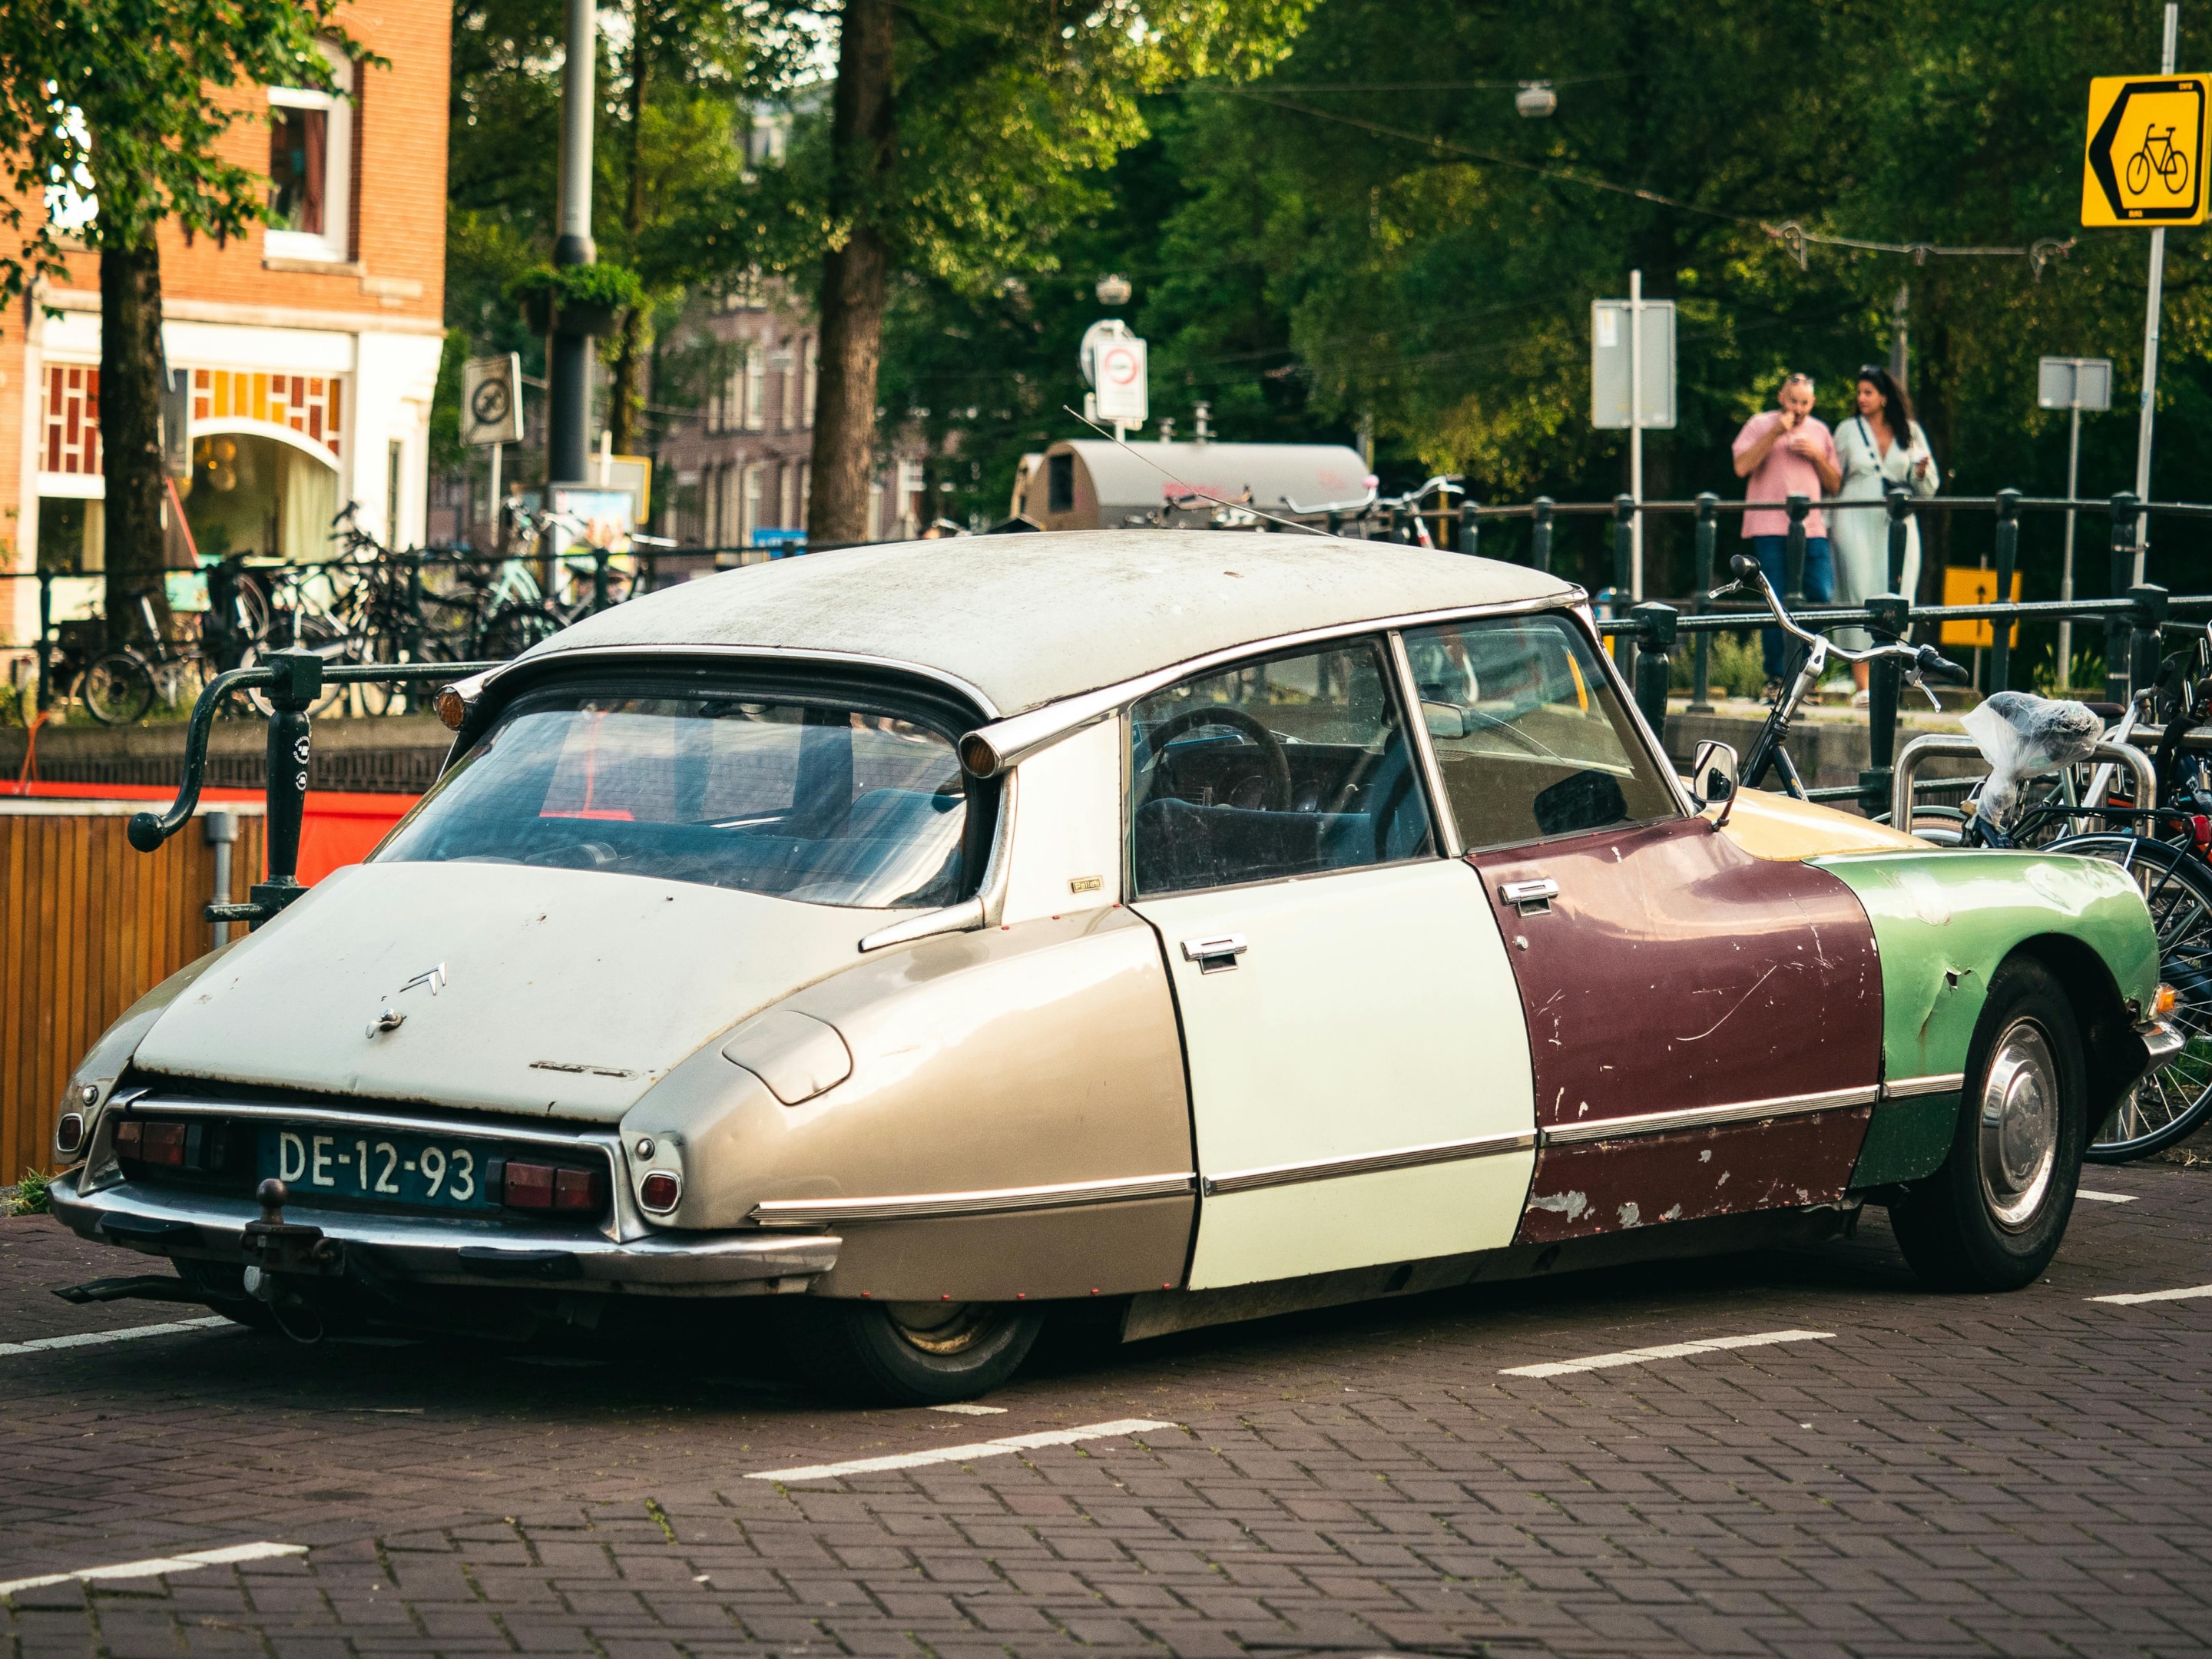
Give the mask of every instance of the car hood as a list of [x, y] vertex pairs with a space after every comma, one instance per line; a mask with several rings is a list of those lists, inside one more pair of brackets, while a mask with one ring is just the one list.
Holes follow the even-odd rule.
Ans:
[[[801, 988], [858, 963], [857, 940], [896, 915], [817, 906], [702, 885], [611, 874], [466, 862], [400, 862], [342, 867], [214, 964], [154, 1023], [134, 1056], [143, 1072], [329, 1094], [605, 1121], [617, 1121], [659, 1079], [720, 1031]], [[372, 1034], [369, 1028], [386, 1009], [399, 1023]]]

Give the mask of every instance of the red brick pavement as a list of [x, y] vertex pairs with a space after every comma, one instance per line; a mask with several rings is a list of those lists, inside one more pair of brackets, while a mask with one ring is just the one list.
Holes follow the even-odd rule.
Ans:
[[[685, 1356], [641, 1340], [572, 1355], [445, 1343], [306, 1347], [229, 1330], [0, 1358], [0, 1579], [262, 1539], [312, 1545], [309, 1555], [88, 1589], [76, 1583], [18, 1594], [0, 1615], [11, 1659], [52, 1654], [320, 1659], [522, 1652], [646, 1659], [771, 1654], [883, 1656], [1478, 1654], [2167, 1655], [2212, 1646], [2212, 1299], [2112, 1308], [2085, 1297], [2212, 1282], [2212, 1181], [2202, 1171], [2145, 1165], [2090, 1176], [2140, 1202], [2084, 1206], [2048, 1282], [2009, 1297], [1935, 1297], [1915, 1288], [1875, 1214], [1855, 1240], [1802, 1252], [1566, 1278], [1188, 1335], [1047, 1364], [994, 1398], [1004, 1417], [836, 1410], [765, 1380], [771, 1368], [726, 1346]], [[70, 1309], [46, 1285], [145, 1265], [22, 1219], [0, 1225], [0, 1341], [178, 1317], [160, 1304]], [[1139, 1416], [1178, 1425], [1127, 1438], [782, 1488], [745, 1473]], [[1837, 1340], [1737, 1351], [1549, 1379], [1502, 1377], [1502, 1367], [1692, 1338], [1785, 1328], [1835, 1331]]]

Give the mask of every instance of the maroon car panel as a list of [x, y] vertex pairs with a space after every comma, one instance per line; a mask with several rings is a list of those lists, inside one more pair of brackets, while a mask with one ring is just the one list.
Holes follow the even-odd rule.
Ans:
[[[1603, 1121], [1875, 1086], [1881, 1054], [1881, 981], [1870, 922], [1842, 881], [1809, 864], [1756, 859], [1695, 816], [1473, 856], [1508, 940], [1528, 1024], [1540, 1129], [1578, 1131]], [[1748, 1181], [1770, 1205], [1802, 1202], [1795, 1194], [1840, 1194], [1864, 1133], [1865, 1112], [1780, 1116], [1708, 1133], [1685, 1155], [1691, 1136], [1641, 1134], [1547, 1148], [1537, 1169], [1523, 1234], [1531, 1239], [1595, 1231], [1745, 1208], [1725, 1188]], [[1516, 905], [1500, 896], [1506, 884], [1556, 882], [1556, 896]], [[1717, 1180], [1723, 1147], [1747, 1149], [1725, 1186]]]
[[1517, 1243], [1545, 1243], [1650, 1224], [1778, 1207], [1835, 1202], [1842, 1197], [1864, 1138], [1872, 1108], [1863, 1107], [1620, 1140], [1546, 1146], [1538, 1156]]

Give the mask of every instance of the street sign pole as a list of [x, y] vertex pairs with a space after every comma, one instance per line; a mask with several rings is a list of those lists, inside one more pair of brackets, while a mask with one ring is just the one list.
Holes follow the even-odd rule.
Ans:
[[[2165, 247], [2165, 227], [2155, 227], [2151, 233], [2136, 486], [2136, 498], [2147, 503], [2150, 499], [2151, 466]], [[2178, 41], [2178, 0], [2169, 0], [2165, 8], [2160, 74], [2167, 76], [2174, 74]], [[2138, 586], [2145, 581], [2149, 515], [2144, 512], [2137, 518], [2133, 580]]]
[[[501, 462], [503, 444], [495, 443], [489, 446], [489, 520], [492, 544], [495, 550], [501, 544]], [[2070, 554], [2070, 520], [2069, 549]]]
[[1644, 597], [1644, 523], [1641, 509], [1644, 497], [1642, 428], [1643, 425], [1643, 303], [1640, 270], [1632, 270], [1630, 277], [1629, 328], [1630, 386], [1630, 492], [1636, 508], [1631, 522], [1631, 603], [1641, 603]]
[[[2108, 358], [2044, 357], [2039, 364], [2038, 407], [2049, 410], [2066, 409], [2070, 419], [2066, 498], [2069, 503], [2078, 498], [2079, 441], [2082, 413], [2106, 411], [2111, 406], [2112, 363]], [[2062, 602], [2074, 599], [2076, 515], [2071, 505], [2067, 508], [2060, 592]], [[2058, 627], [2057, 678], [2061, 688], [2069, 684], [2073, 630], [2070, 619], [2061, 619]]]

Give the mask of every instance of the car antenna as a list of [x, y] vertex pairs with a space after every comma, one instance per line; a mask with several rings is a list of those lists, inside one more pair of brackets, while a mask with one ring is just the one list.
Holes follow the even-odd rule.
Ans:
[[1288, 529], [1327, 538], [1343, 539], [1331, 537], [1328, 532], [1275, 515], [1244, 501], [1231, 501], [1210, 495], [1180, 480], [1147, 456], [1105, 428], [1065, 404], [1062, 410], [1084, 423], [1176, 484], [1191, 491], [1188, 498], [1222, 507], [1246, 511]]

